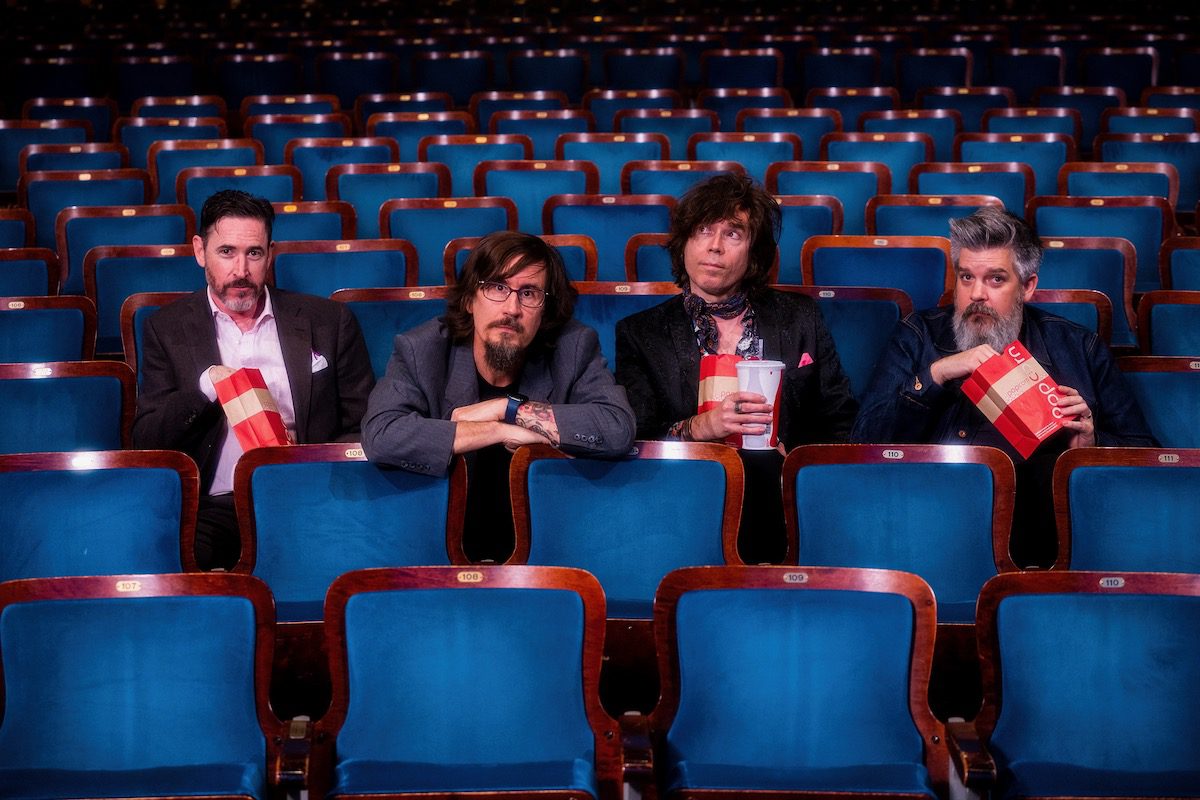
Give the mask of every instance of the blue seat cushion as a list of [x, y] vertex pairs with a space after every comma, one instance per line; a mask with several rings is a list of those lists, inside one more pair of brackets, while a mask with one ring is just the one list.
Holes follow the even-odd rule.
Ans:
[[1009, 764], [1006, 772], [1007, 780], [1002, 780], [1003, 792], [996, 792], [995, 797], [1045, 796], [1114, 797], [1180, 796], [1200, 797], [1200, 770], [1146, 772], [1114, 769], [1091, 769], [1063, 763], [1018, 761]]
[[201, 795], [242, 796], [259, 800], [266, 797], [265, 764], [201, 764], [188, 766], [151, 768], [142, 770], [88, 771], [60, 769], [0, 769], [0, 794], [7, 800], [42, 800], [46, 798], [95, 797], [140, 797]]
[[928, 798], [935, 798], [925, 766], [915, 763], [887, 763], [818, 768], [765, 768], [758, 766], [707, 764], [679, 761], [672, 765], [669, 790], [692, 789], [743, 789], [750, 790], [905, 793]]
[[350, 759], [337, 765], [332, 797], [376, 793], [422, 792], [572, 790], [583, 791], [595, 797], [597, 793], [594, 770], [589, 762], [582, 760], [527, 763], [465, 765], [360, 760]]

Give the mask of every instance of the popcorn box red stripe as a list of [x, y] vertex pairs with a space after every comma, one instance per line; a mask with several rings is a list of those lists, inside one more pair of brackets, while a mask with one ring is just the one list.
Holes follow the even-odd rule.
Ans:
[[214, 387], [232, 429], [244, 453], [257, 447], [288, 445], [288, 436], [275, 400], [271, 395], [259, 370], [255, 368], [240, 368], [225, 378], [214, 382]]

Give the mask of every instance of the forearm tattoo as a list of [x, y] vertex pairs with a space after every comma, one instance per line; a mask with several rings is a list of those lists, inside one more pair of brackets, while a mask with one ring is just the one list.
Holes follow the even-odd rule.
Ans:
[[537, 401], [527, 401], [519, 406], [515, 424], [537, 433], [547, 439], [554, 447], [559, 445], [559, 432], [551, 404]]

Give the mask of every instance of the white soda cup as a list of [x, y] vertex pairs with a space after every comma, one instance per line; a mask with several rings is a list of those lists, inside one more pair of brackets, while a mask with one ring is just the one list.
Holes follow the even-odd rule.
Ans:
[[785, 366], [782, 362], [765, 360], [743, 360], [736, 364], [739, 391], [756, 393], [764, 396], [767, 402], [773, 406], [772, 419], [762, 434], [742, 434], [742, 445], [743, 449], [760, 450], [774, 449], [778, 441], [777, 432], [779, 416], [781, 381]]

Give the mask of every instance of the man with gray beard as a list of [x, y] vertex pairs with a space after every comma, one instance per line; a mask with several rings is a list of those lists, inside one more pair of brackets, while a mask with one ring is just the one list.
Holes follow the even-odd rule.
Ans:
[[[1024, 220], [1006, 211], [988, 206], [965, 218], [950, 220], [950, 238], [955, 280], [953, 305], [913, 313], [900, 322], [876, 367], [851, 435], [855, 441], [874, 443], [928, 443], [988, 445], [1004, 450], [1016, 464], [1018, 486], [1010, 554], [1020, 566], [1050, 566], [1057, 552], [1052, 496], [1052, 471], [1057, 456], [1066, 449], [1089, 446], [1153, 446], [1157, 445], [1107, 346], [1096, 334], [1064, 319], [1026, 305], [1034, 293], [1043, 252], [1036, 234]], [[1018, 339], [1059, 385], [1064, 429], [1042, 443], [1030, 458], [1024, 460], [961, 390], [962, 383], [979, 365]]]
[[508, 489], [508, 468], [512, 450], [526, 443], [547, 443], [571, 455], [620, 456], [632, 446], [636, 424], [623, 387], [616, 384], [601, 355], [596, 332], [572, 319], [576, 294], [556, 249], [534, 235], [504, 231], [487, 235], [475, 246], [447, 300], [447, 315], [397, 335], [387, 371], [371, 394], [363, 424], [363, 447], [370, 460], [426, 474], [444, 475], [456, 454], [467, 454], [468, 490], [463, 546], [468, 557], [477, 561], [504, 561], [513, 550], [513, 528]]

